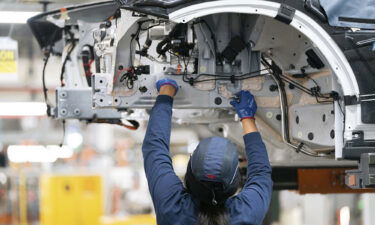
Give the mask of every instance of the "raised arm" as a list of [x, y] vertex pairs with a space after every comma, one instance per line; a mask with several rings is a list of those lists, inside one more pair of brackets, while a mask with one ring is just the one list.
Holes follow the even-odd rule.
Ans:
[[248, 163], [247, 172], [247, 180], [245, 184], [244, 189], [256, 190], [257, 194], [259, 194], [262, 200], [268, 200], [264, 202], [264, 206], [268, 208], [270, 198], [269, 198], [272, 191], [271, 168], [269, 161], [268, 156], [266, 149], [259, 132], [257, 130], [254, 119], [243, 119], [242, 122], [244, 133], [244, 137], [245, 147], [247, 158]]
[[247, 172], [247, 179], [242, 191], [238, 196], [236, 204], [242, 208], [243, 210], [248, 209], [248, 214], [243, 216], [243, 219], [249, 224], [261, 224], [262, 221], [268, 209], [271, 198], [272, 190], [271, 168], [265, 146], [257, 129], [254, 116], [256, 112], [257, 108], [255, 100], [252, 94], [247, 91], [242, 91], [237, 94], [238, 101], [232, 101], [232, 104], [235, 108], [241, 120], [243, 128], [246, 154], [248, 163]]
[[151, 112], [147, 130], [144, 140], [142, 148], [145, 170], [150, 192], [153, 200], [156, 212], [165, 209], [163, 205], [165, 199], [169, 198], [174, 194], [184, 189], [182, 183], [176, 175], [172, 166], [172, 161], [169, 154], [169, 149], [171, 130], [171, 122], [173, 98], [177, 89], [177, 84], [172, 80], [162, 80], [157, 83], [158, 89], [160, 94], [157, 98], [156, 102]]

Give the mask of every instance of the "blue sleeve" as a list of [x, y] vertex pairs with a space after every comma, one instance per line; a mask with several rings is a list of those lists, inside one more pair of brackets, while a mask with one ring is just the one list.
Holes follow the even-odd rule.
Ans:
[[178, 215], [181, 211], [181, 199], [183, 196], [184, 190], [182, 182], [176, 175], [172, 166], [172, 161], [169, 154], [169, 149], [171, 130], [171, 123], [173, 99], [172, 97], [164, 95], [158, 96], [155, 104], [151, 112], [147, 130], [143, 144], [142, 149], [144, 160], [144, 166], [149, 188], [157, 216], [158, 222], [167, 220], [169, 218], [160, 218], [174, 212]]
[[[266, 149], [259, 132], [254, 132], [245, 135], [244, 138], [246, 154], [248, 163], [247, 172], [247, 179], [242, 191], [234, 198], [231, 207], [232, 213], [235, 215], [241, 215], [233, 220], [241, 220], [241, 224], [255, 224], [253, 225], [261, 224], [268, 210], [272, 193], [272, 187], [273, 183], [271, 177], [272, 170], [269, 161]], [[233, 221], [233, 224], [237, 224], [238, 221]]]

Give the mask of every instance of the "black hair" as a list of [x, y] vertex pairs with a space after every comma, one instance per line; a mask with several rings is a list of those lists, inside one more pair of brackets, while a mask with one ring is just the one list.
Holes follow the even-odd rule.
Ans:
[[229, 217], [225, 204], [212, 205], [204, 204], [206, 203], [201, 202], [199, 207], [198, 220], [198, 224], [201, 225], [229, 225]]
[[229, 216], [225, 204], [226, 199], [227, 199], [235, 193], [239, 185], [239, 176], [235, 176], [234, 183], [232, 187], [227, 189], [228, 190], [223, 190], [220, 183], [198, 181], [195, 177], [192, 171], [191, 167], [189, 162], [187, 169], [186, 175], [184, 180], [187, 191], [199, 202], [198, 213], [198, 225], [229, 225]]

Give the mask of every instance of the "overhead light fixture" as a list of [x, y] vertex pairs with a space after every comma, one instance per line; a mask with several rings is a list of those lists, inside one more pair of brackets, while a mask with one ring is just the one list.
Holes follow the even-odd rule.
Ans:
[[349, 225], [350, 223], [350, 208], [347, 206], [343, 207], [340, 210], [339, 217], [340, 215], [340, 225]]
[[56, 161], [59, 158], [69, 158], [73, 156], [73, 150], [66, 146], [62, 146], [62, 147], [54, 145], [42, 146], [44, 145], [10, 145], [7, 150], [7, 154], [10, 161], [16, 163], [23, 163], [30, 162], [32, 163], [47, 162], [51, 163]]
[[68, 132], [66, 135], [66, 143], [69, 148], [76, 149], [80, 147], [82, 145], [83, 141], [83, 137], [81, 133], [74, 131], [76, 132]]
[[45, 116], [47, 111], [46, 103], [42, 102], [0, 102], [0, 117], [14, 117], [35, 116]]
[[30, 18], [38, 14], [40, 14], [40, 12], [33, 12], [15, 11], [0, 11], [0, 23], [13, 24], [25, 24], [29, 18]]

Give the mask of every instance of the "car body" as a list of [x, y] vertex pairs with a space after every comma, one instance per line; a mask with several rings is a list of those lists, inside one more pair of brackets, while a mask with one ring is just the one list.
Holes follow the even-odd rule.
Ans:
[[375, 149], [375, 84], [373, 43], [375, 39], [375, 31], [365, 22], [348, 27], [351, 23], [331, 24], [335, 15], [316, 0], [299, 1], [295, 0], [280, 1], [276, 0], [169, 1], [111, 1], [75, 6], [45, 13], [32, 18], [28, 22], [41, 47], [48, 55], [62, 57], [61, 86], [57, 88], [56, 106], [51, 111], [51, 116], [58, 119], [79, 119], [91, 122], [107, 122], [121, 124], [125, 118], [135, 126], [135, 119], [147, 119], [147, 112], [154, 104], [157, 94], [155, 83], [160, 78], [170, 78], [176, 80], [180, 88], [174, 103], [174, 122], [188, 124], [204, 124], [212, 130], [230, 138], [240, 144], [238, 124], [234, 126], [235, 114], [229, 102], [235, 98], [235, 93], [241, 90], [249, 90], [254, 94], [258, 105], [257, 121], [264, 133], [270, 136], [265, 140], [277, 150], [282, 142], [282, 148], [306, 154], [313, 157], [358, 160], [360, 164], [360, 170], [348, 173], [347, 181], [355, 179], [350, 186], [356, 188], [371, 187], [375, 186], [373, 160]]

